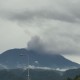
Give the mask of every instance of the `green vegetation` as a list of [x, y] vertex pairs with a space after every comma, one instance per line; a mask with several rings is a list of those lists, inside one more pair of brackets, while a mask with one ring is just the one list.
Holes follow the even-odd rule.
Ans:
[[[49, 70], [43, 70], [37, 69], [39, 70], [35, 69], [37, 70], [30, 70], [30, 76], [31, 80], [62, 80], [61, 77], [57, 71]], [[0, 80], [27, 80], [27, 70], [16, 69], [13, 69], [9, 70], [0, 70]]]
[[80, 80], [80, 76], [76, 76], [76, 77], [72, 79], [70, 78], [66, 79], [69, 80]]
[[0, 80], [24, 80], [24, 78], [18, 76], [12, 73], [12, 71], [5, 70], [1, 70], [0, 73]]
[[[63, 72], [54, 70], [50, 70], [36, 69], [30, 69], [30, 76], [31, 80], [80, 80], [80, 76], [75, 76], [78, 75], [80, 75], [79, 71], [80, 73], [80, 69], [75, 69], [77, 70], [72, 69], [74, 70], [70, 70]], [[27, 80], [27, 70], [19, 69], [12, 69], [6, 70], [7, 69], [3, 70], [0, 70], [0, 80]], [[75, 71], [75, 75], [74, 73]], [[76, 73], [77, 71], [77, 74]]]

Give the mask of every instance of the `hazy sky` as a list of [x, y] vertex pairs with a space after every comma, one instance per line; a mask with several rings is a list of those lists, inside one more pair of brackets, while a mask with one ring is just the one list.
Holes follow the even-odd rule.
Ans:
[[[6, 50], [14, 48], [22, 48], [26, 47], [28, 42], [30, 43], [29, 48], [43, 48], [46, 50], [53, 51], [53, 53], [56, 53], [61, 54], [70, 59], [79, 63], [80, 63], [80, 27], [80, 0], [0, 0], [0, 53], [4, 52]], [[30, 40], [31, 38], [31, 42]]]

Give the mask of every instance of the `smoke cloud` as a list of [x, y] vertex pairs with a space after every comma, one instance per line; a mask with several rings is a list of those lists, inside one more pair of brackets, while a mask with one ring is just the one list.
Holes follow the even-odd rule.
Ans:
[[40, 51], [44, 51], [45, 50], [45, 46], [43, 42], [40, 38], [41, 37], [35, 36], [33, 37], [32, 37], [30, 41], [28, 43], [28, 50]]
[[[67, 40], [63, 39], [63, 42], [62, 39], [60, 41], [60, 37], [59, 35], [59, 40], [56, 39], [56, 38], [49, 41], [45, 40], [47, 39], [40, 38], [39, 36], [35, 36], [33, 37], [32, 37], [30, 41], [28, 43], [28, 50], [31, 50], [41, 52], [41, 51], [46, 52], [53, 54], [59, 54], [63, 55], [67, 54], [68, 55], [75, 54], [79, 54], [79, 50], [76, 44], [76, 47], [74, 43], [74, 42]], [[49, 40], [49, 39], [48, 38], [48, 40]]]

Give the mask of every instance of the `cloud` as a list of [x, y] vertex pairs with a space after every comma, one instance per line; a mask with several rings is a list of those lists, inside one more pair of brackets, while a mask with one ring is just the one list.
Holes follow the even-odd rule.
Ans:
[[8, 17], [12, 20], [21, 21], [19, 22], [30, 21], [34, 21], [35, 19], [39, 19], [37, 20], [42, 19], [48, 19], [52, 20], [50, 19], [63, 21], [70, 22], [76, 22], [76, 20], [74, 16], [68, 15], [69, 14], [59, 12], [54, 10], [55, 11], [49, 10], [37, 10], [35, 11], [27, 11], [20, 13], [16, 13], [18, 14], [14, 13], [12, 16]]
[[[4, 21], [3, 25], [4, 23], [8, 24], [5, 29], [9, 30], [8, 26], [11, 27], [11, 23], [8, 23], [8, 21], [12, 22], [12, 27], [14, 27], [15, 25], [13, 24], [18, 24], [15, 28], [15, 30], [17, 26], [22, 28], [28, 37], [26, 38], [33, 38], [32, 39], [28, 44], [28, 48], [31, 49], [41, 49], [42, 51], [42, 48], [51, 51], [63, 54], [65, 53], [68, 54], [74, 54], [78, 53], [79, 55], [80, 49], [80, 16], [80, 11], [79, 9], [80, 5], [80, 1], [78, 0], [60, 0], [5, 0], [0, 0], [0, 20], [4, 20], [6, 19], [6, 22]], [[19, 32], [19, 37], [22, 34], [20, 30], [20, 32], [16, 31], [15, 34], [18, 34]], [[26, 43], [25, 39], [24, 37], [19, 38]], [[8, 32], [11, 33], [13, 31], [10, 27], [11, 32]], [[31, 36], [35, 36], [36, 35], [39, 37], [34, 37]], [[18, 38], [17, 39], [17, 41], [20, 41]], [[22, 36], [24, 36], [24, 33], [23, 34]], [[7, 36], [12, 35], [10, 34]], [[24, 38], [24, 40], [22, 40], [23, 38]], [[20, 44], [19, 42], [18, 46]], [[14, 38], [16, 39], [15, 36]], [[17, 30], [19, 30], [18, 28]], [[2, 35], [1, 36], [2, 38]], [[5, 35], [4, 36], [5, 38]], [[7, 41], [6, 42], [7, 44]]]
[[75, 0], [65, 0], [67, 1], [61, 0], [28, 0], [30, 1], [26, 0], [13, 0], [15, 1], [11, 0], [7, 0], [7, 3], [5, 0], [1, 1], [3, 0], [0, 0], [1, 4], [0, 13], [1, 17], [2, 17], [12, 20], [20, 22], [28, 21], [30, 20], [34, 21], [35, 18], [40, 19], [38, 18], [43, 19], [48, 19], [52, 20], [50, 19], [63, 21], [70, 22], [80, 22], [80, 16], [79, 12], [80, 13], [79, 9], [80, 5], [79, 6], [80, 1], [79, 0], [73, 1]]

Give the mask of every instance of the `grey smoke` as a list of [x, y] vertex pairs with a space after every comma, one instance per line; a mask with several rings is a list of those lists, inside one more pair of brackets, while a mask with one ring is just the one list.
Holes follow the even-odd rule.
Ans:
[[45, 48], [44, 44], [40, 38], [41, 37], [35, 36], [33, 37], [32, 37], [30, 41], [28, 43], [28, 50], [40, 51], [44, 51], [45, 49], [43, 48]]

